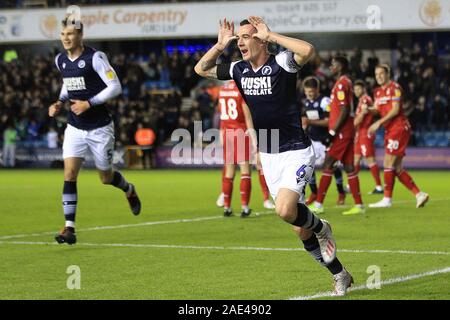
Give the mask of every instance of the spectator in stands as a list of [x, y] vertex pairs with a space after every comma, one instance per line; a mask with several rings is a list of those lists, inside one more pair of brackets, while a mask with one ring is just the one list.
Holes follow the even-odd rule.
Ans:
[[374, 77], [375, 73], [375, 68], [378, 64], [379, 66], [379, 60], [375, 53], [375, 51], [372, 51], [371, 55], [372, 56], [368, 58], [368, 63], [367, 74], [372, 77]]
[[413, 111], [411, 116], [410, 117], [413, 130], [422, 131], [424, 131], [426, 127], [427, 123], [427, 117], [426, 100], [425, 96], [420, 96], [415, 105], [414, 111]]
[[39, 132], [40, 128], [40, 124], [33, 118], [31, 118], [27, 126], [27, 140], [33, 143], [37, 141], [38, 139]]
[[52, 127], [49, 127], [49, 130], [46, 135], [47, 141], [47, 148], [51, 149], [55, 149], [58, 148], [58, 134], [54, 127], [50, 126]]
[[215, 111], [214, 106], [214, 102], [208, 92], [206, 86], [202, 86], [197, 94], [193, 103], [193, 107], [198, 110], [203, 126], [203, 130], [206, 130], [212, 127], [212, 117]]
[[147, 169], [154, 168], [156, 163], [156, 158], [154, 145], [156, 136], [153, 130], [149, 128], [143, 123], [139, 121], [134, 135], [135, 143], [141, 147], [141, 154], [142, 168]]
[[156, 81], [160, 80], [160, 74], [158, 68], [157, 58], [155, 53], [153, 51], [149, 56], [149, 60], [147, 64], [147, 75], [149, 80], [152, 81]]
[[[194, 90], [199, 84], [199, 77], [191, 71], [203, 52], [174, 51], [171, 55], [164, 49], [160, 52], [152, 52], [140, 62], [135, 54], [126, 55], [121, 53], [109, 57], [128, 94], [111, 101], [111, 111], [116, 125], [118, 146], [135, 143], [132, 138], [138, 122], [144, 120], [157, 134], [157, 143], [162, 144], [170, 140], [171, 132], [181, 125], [193, 128], [193, 119], [202, 121], [204, 131], [212, 126], [215, 109], [214, 94], [203, 88]], [[60, 121], [50, 122], [46, 114], [46, 107], [59, 93], [59, 76], [54, 64], [54, 54], [36, 55], [28, 50], [18, 50], [18, 58], [9, 62], [0, 62], [0, 137], [4, 132], [7, 119], [11, 120], [17, 132], [19, 143], [27, 140], [29, 128], [32, 138], [46, 145], [46, 135], [51, 125], [61, 137], [65, 127]], [[396, 56], [395, 77], [405, 90], [405, 106], [411, 106], [410, 116], [414, 126], [421, 130], [447, 130], [449, 118], [450, 78], [450, 62], [446, 62], [439, 54], [434, 43], [422, 47], [417, 42], [412, 49], [399, 44]], [[333, 84], [329, 70], [331, 52], [322, 52], [309, 64], [303, 67], [301, 76], [316, 75], [321, 81], [321, 91], [325, 94], [329, 94]], [[380, 60], [373, 51], [368, 58], [363, 58], [362, 51], [356, 47], [349, 55], [353, 69], [353, 76], [364, 78], [371, 88], [374, 84], [373, 66]], [[230, 62], [239, 59], [239, 52], [234, 46], [220, 58]], [[192, 110], [180, 110], [182, 98], [189, 99], [193, 91]], [[145, 85], [149, 79], [155, 87], [156, 91]], [[440, 53], [450, 52], [450, 45]], [[64, 110], [60, 118], [64, 118]]]
[[[202, 122], [202, 117], [200, 112], [198, 109], [193, 111], [190, 118], [190, 122], [188, 128], [192, 140], [191, 142], [193, 147], [201, 147], [202, 145], [202, 131], [196, 130], [196, 123]], [[203, 130], [205, 130], [204, 128], [203, 126]]]
[[438, 94], [437, 94], [434, 99], [433, 107], [434, 111], [434, 116], [432, 120], [433, 126], [438, 130], [447, 130], [448, 128], [448, 100], [446, 99], [442, 96]]
[[15, 161], [17, 133], [12, 124], [13, 123], [8, 123], [5, 130], [3, 134], [3, 163], [4, 167], [14, 167], [15, 165]]

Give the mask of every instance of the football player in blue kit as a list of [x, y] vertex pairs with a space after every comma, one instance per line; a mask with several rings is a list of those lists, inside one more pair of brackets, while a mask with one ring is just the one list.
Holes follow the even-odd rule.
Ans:
[[77, 178], [88, 149], [92, 152], [97, 170], [103, 184], [109, 184], [122, 190], [125, 194], [133, 214], [138, 215], [141, 209], [141, 204], [134, 185], [127, 182], [121, 173], [112, 169], [112, 161], [114, 149], [114, 125], [107, 108], [107, 101], [121, 94], [122, 90], [120, 82], [114, 70], [109, 63], [106, 54], [83, 44], [83, 25], [72, 16], [68, 16], [62, 21], [61, 40], [65, 52], [58, 54], [55, 59], [55, 63], [63, 78], [63, 83], [58, 101], [49, 106], [49, 116], [54, 117], [59, 113], [65, 102], [70, 102], [70, 109], [68, 113], [68, 123], [64, 135], [63, 149], [64, 169], [64, 183], [62, 195], [62, 202], [65, 219], [65, 227], [56, 235], [55, 240], [59, 243], [65, 243], [72, 244], [76, 243], [75, 220], [77, 205]]
[[[310, 139], [305, 135], [301, 125], [301, 114], [296, 99], [296, 90], [297, 72], [315, 53], [312, 45], [304, 41], [281, 35], [270, 30], [260, 17], [252, 16], [240, 22], [240, 28], [235, 36], [234, 31], [234, 23], [225, 19], [220, 22], [218, 41], [200, 60], [195, 67], [196, 74], [207, 78], [223, 80], [233, 79], [249, 107], [258, 139], [258, 145], [261, 163], [271, 195], [275, 200], [276, 212], [285, 221], [293, 225], [305, 248], [318, 262], [327, 267], [333, 275], [336, 295], [345, 295], [353, 280], [351, 275], [342, 265], [336, 256], [336, 246], [329, 223], [320, 219], [304, 205], [305, 189], [314, 169], [315, 155]], [[216, 64], [217, 59], [233, 40], [237, 40], [237, 44], [242, 56], [242, 60], [230, 63]], [[279, 45], [287, 49], [275, 55], [268, 53], [268, 42]]]

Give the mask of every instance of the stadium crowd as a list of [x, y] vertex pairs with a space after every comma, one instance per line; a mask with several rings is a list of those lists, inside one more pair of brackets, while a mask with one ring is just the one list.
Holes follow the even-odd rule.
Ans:
[[[214, 89], [218, 83], [200, 79], [192, 70], [202, 53], [179, 52], [175, 49], [170, 51], [153, 52], [146, 56], [118, 54], [110, 56], [110, 60], [122, 83], [124, 93], [110, 104], [116, 127], [117, 146], [135, 144], [134, 135], [139, 124], [155, 131], [158, 145], [168, 142], [174, 129], [183, 128], [193, 131], [193, 122], [202, 120], [204, 130], [218, 125]], [[48, 145], [48, 132], [57, 131], [60, 145], [65, 126], [66, 114], [62, 113], [56, 120], [47, 117], [47, 109], [50, 103], [57, 99], [61, 85], [60, 75], [54, 65], [56, 49], [45, 56], [33, 56], [27, 51], [17, 53], [19, 58], [9, 62], [0, 62], [0, 137], [10, 123], [16, 130], [19, 144], [25, 145], [44, 146]], [[395, 53], [395, 63], [392, 71], [393, 79], [399, 82], [405, 91], [405, 109], [415, 131], [420, 132], [447, 131], [449, 122], [450, 74], [450, 63], [441, 61], [431, 41], [425, 48], [416, 44], [410, 49], [398, 49]], [[381, 62], [374, 52], [364, 59], [361, 49], [354, 49], [348, 56], [351, 64], [353, 79], [362, 79], [366, 81], [370, 92], [375, 84], [374, 67]], [[321, 81], [322, 92], [328, 96], [334, 82], [328, 67], [332, 57], [330, 52], [319, 52], [313, 62], [304, 67], [300, 73], [302, 78], [311, 75], [317, 76]], [[235, 47], [221, 58], [226, 61], [231, 61], [240, 57]], [[299, 104], [302, 98], [301, 78], [299, 79]], [[188, 106], [182, 105], [183, 98], [187, 98]], [[421, 144], [412, 139], [411, 144]]]

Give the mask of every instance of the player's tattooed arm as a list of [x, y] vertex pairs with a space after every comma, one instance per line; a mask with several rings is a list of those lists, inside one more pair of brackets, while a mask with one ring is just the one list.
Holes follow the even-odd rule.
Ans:
[[202, 71], [207, 71], [215, 66], [216, 66], [216, 61], [211, 60], [207, 60], [203, 62], [202, 61], [201, 67]]
[[202, 73], [201, 76], [211, 79], [217, 79], [217, 68], [216, 61], [211, 60], [207, 60], [201, 63], [201, 69]]
[[217, 66], [213, 66], [215, 67], [211, 68], [205, 72], [205, 77], [209, 79], [215, 79], [219, 78], [217, 76]]
[[225, 19], [219, 22], [219, 27], [218, 40], [216, 44], [200, 59], [194, 68], [195, 71], [198, 75], [212, 79], [217, 79], [217, 66], [216, 62], [218, 58], [233, 40], [237, 39], [237, 36], [234, 35], [234, 25], [232, 21], [230, 22]]
[[217, 66], [216, 61], [219, 56], [221, 52], [213, 46], [198, 62], [194, 68], [195, 72], [202, 77], [208, 78], [211, 79], [217, 79]]
[[251, 36], [258, 38], [263, 41], [277, 44], [281, 46], [294, 53], [294, 58], [296, 63], [300, 66], [306, 64], [313, 56], [315, 52], [313, 45], [307, 42], [302, 40], [289, 37], [271, 31], [265, 23], [262, 18], [253, 16], [249, 16], [248, 21], [257, 29], [257, 33], [256, 33]]

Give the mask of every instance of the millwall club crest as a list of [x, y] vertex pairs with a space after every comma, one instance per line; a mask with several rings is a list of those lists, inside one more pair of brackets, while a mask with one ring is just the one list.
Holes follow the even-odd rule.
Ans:
[[80, 60], [78, 63], [78, 67], [80, 68], [84, 68], [85, 66], [85, 61], [84, 60]]
[[65, 69], [66, 65], [66, 63], [63, 63], [62, 66], [63, 69]]
[[265, 66], [261, 69], [263, 70], [261, 71], [263, 75], [270, 75], [272, 72], [272, 68], [269, 66]]

